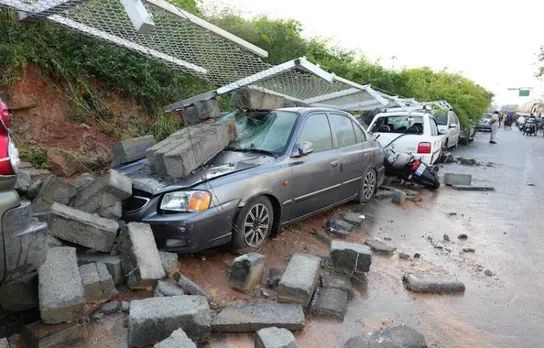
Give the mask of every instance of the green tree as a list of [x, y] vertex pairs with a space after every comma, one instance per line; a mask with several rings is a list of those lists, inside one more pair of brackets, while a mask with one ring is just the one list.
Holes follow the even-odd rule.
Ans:
[[538, 55], [538, 60], [540, 64], [543, 64], [537, 68], [537, 71], [536, 76], [540, 78], [544, 77], [544, 46], [541, 46], [540, 51]]

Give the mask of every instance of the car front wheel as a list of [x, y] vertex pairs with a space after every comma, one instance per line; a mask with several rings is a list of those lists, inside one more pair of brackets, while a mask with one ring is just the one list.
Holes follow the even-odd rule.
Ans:
[[235, 252], [242, 253], [259, 250], [268, 238], [273, 225], [274, 214], [272, 205], [269, 199], [263, 196], [260, 196], [253, 199], [244, 206], [239, 213], [236, 219], [233, 228], [232, 248]]
[[362, 183], [359, 192], [358, 199], [359, 203], [366, 203], [370, 201], [375, 193], [377, 184], [377, 175], [373, 168], [369, 168], [365, 173], [362, 179]]

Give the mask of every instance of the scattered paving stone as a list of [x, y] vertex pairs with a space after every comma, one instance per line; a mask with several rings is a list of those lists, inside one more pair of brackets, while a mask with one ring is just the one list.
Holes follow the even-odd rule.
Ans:
[[181, 328], [192, 338], [207, 337], [210, 333], [210, 321], [211, 323], [210, 310], [206, 298], [199, 296], [177, 296], [175, 297], [157, 297], [140, 300], [133, 300], [131, 303], [128, 322], [128, 342], [129, 346], [144, 346], [157, 343], [167, 338], [176, 330]]
[[402, 325], [391, 328], [383, 329], [375, 332], [370, 335], [364, 335], [352, 338], [344, 346], [344, 348], [426, 348], [428, 347], [424, 336], [420, 333], [412, 328], [407, 326]]
[[158, 281], [155, 289], [154, 296], [158, 297], [184, 296], [184, 290], [178, 285], [177, 284], [166, 281]]
[[493, 272], [488, 269], [484, 272], [485, 275], [490, 277], [493, 276]]
[[176, 330], [166, 339], [157, 344], [154, 345], [154, 348], [198, 348], [192, 340], [188, 338], [187, 334], [180, 328]]
[[90, 263], [103, 262], [106, 266], [109, 272], [113, 279], [115, 285], [121, 285], [124, 281], [124, 276], [122, 267], [121, 262], [121, 258], [118, 256], [113, 256], [109, 254], [99, 253], [81, 253], [77, 255], [78, 261], [78, 265], [82, 265]]
[[350, 278], [346, 274], [334, 272], [327, 272], [322, 275], [321, 280], [321, 284], [323, 288], [334, 288], [344, 290], [351, 294], [352, 290], [352, 286]]
[[444, 233], [443, 238], [444, 241], [448, 241], [449, 242], [450, 241], [450, 237], [446, 234], [445, 235]]
[[309, 306], [312, 297], [319, 278], [319, 272], [321, 265], [321, 258], [313, 255], [303, 254], [294, 254], [291, 258], [287, 267], [283, 274], [279, 284], [278, 293], [278, 302], [299, 303], [305, 307]]
[[407, 197], [406, 193], [403, 191], [402, 191], [399, 190], [395, 191], [392, 197], [392, 202], [396, 204], [402, 205], [405, 201]]
[[395, 192], [396, 191], [383, 190], [379, 190], [379, 191], [375, 193], [374, 197], [379, 200], [390, 199], [392, 198]]
[[176, 271], [177, 271], [179, 265], [178, 256], [176, 253], [164, 252], [160, 251], [159, 253], [162, 264], [166, 274], [168, 275], [172, 274]]
[[82, 283], [84, 287], [86, 300], [89, 303], [96, 303], [108, 300], [118, 295], [118, 293], [114, 285], [113, 280], [107, 269], [106, 265], [101, 262], [93, 263], [83, 265], [79, 267], [79, 272], [81, 276]]
[[130, 308], [130, 302], [126, 301], [122, 301], [121, 306], [121, 311], [124, 313], [128, 313]]
[[85, 303], [85, 293], [77, 264], [75, 248], [67, 247], [57, 247], [48, 250], [46, 260], [39, 270], [39, 289], [40, 311], [41, 317], [44, 323], [51, 324], [57, 324], [63, 322], [73, 322], [84, 313]]
[[459, 234], [458, 237], [458, 239], [463, 240], [469, 239], [468, 238], [468, 236], [467, 235], [463, 233], [464, 234]]
[[419, 253], [415, 253], [413, 257], [416, 258], [420, 258], [421, 256], [421, 254]]
[[361, 218], [362, 214], [350, 212], [347, 212], [342, 218], [344, 221], [350, 224], [355, 225], [360, 225], [362, 222], [364, 218]]
[[255, 337], [255, 348], [298, 348], [294, 335], [288, 330], [275, 327], [268, 327], [270, 328], [265, 328], [258, 331]]
[[176, 272], [173, 277], [177, 284], [182, 288], [189, 294], [194, 295], [205, 297], [209, 302], [213, 301], [213, 297], [198, 285], [188, 278], [184, 276], [178, 272]]
[[21, 338], [24, 343], [24, 347], [38, 348], [75, 347], [78, 342], [83, 338], [83, 334], [85, 330], [85, 325], [81, 325], [76, 322], [57, 324], [56, 325], [46, 324], [41, 321], [37, 321], [23, 327], [21, 331]]
[[372, 252], [370, 247], [361, 244], [344, 242], [342, 241], [332, 241], [330, 249], [330, 258], [332, 266], [338, 270], [351, 273], [361, 273], [368, 272], [372, 262]]
[[283, 275], [283, 270], [275, 268], [271, 268], [269, 271], [269, 274], [267, 279], [267, 283], [269, 287], [273, 288], [278, 286], [281, 279], [282, 273]]
[[104, 314], [105, 315], [110, 315], [119, 312], [121, 304], [117, 301], [112, 301], [105, 304], [100, 307], [99, 312]]
[[396, 248], [389, 245], [378, 239], [367, 239], [366, 241], [365, 239], [365, 244], [369, 246], [372, 250], [377, 252], [380, 253], [389, 254], [393, 253], [396, 249]]
[[348, 233], [352, 230], [354, 226], [350, 223], [347, 222], [343, 220], [336, 220], [336, 230], [341, 232]]
[[272, 304], [250, 305], [238, 305], [230, 306], [222, 310], [214, 319], [212, 323], [212, 331], [217, 332], [255, 332], [261, 329], [269, 327], [276, 327], [291, 330], [301, 330], [304, 328], [305, 320], [303, 309], [299, 304], [290, 303], [288, 304]]
[[324, 288], [322, 287], [317, 290], [312, 300], [310, 307], [310, 312], [315, 315], [331, 316], [341, 320], [343, 320], [347, 310], [348, 292], [344, 290], [335, 288]]
[[105, 314], [101, 312], [96, 312], [98, 313], [94, 313], [92, 317], [94, 321], [100, 321], [104, 319], [105, 318]]
[[36, 272], [33, 273], [13, 281], [3, 284], [0, 288], [0, 306], [3, 310], [16, 312], [30, 310], [28, 309], [38, 308], [39, 304], [38, 291], [38, 277]]
[[444, 177], [444, 181], [447, 186], [460, 185], [471, 185], [472, 181], [472, 176], [467, 174], [449, 173], [445, 173]]
[[[36, 213], [49, 213], [54, 202], [65, 205], [69, 203], [76, 193], [76, 189], [59, 178], [53, 175], [49, 175], [44, 179], [36, 196], [33, 202], [33, 211]], [[32, 187], [28, 189], [31, 191]]]
[[127, 139], [113, 144], [112, 147], [113, 158], [112, 167], [118, 166], [118, 165], [135, 161], [146, 157], [146, 150], [156, 144], [156, 142], [152, 134], [146, 136], [140, 137]]
[[479, 165], [479, 164], [475, 159], [469, 158], [458, 157], [457, 160], [457, 162], [463, 165]]
[[[410, 259], [410, 255], [406, 253], [402, 252], [399, 253], [399, 258], [405, 260]], [[415, 255], [414, 256], [415, 258]]]
[[248, 292], [252, 290], [260, 284], [262, 276], [264, 272], [265, 256], [257, 253], [247, 253], [249, 254], [242, 255], [234, 259], [231, 268], [229, 279], [229, 285], [233, 288], [243, 292]]
[[475, 248], [469, 247], [465, 247], [461, 250], [463, 250], [463, 252], [475, 252]]
[[496, 189], [495, 188], [491, 186], [487, 186], [467, 185], [453, 185], [452, 188], [456, 190], [465, 191], [493, 191]]
[[403, 278], [404, 285], [410, 290], [415, 292], [434, 293], [446, 293], [465, 292], [465, 285], [458, 280], [449, 276], [442, 275], [406, 274]]

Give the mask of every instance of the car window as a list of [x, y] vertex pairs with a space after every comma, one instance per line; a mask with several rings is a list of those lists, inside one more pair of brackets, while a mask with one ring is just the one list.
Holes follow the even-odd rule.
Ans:
[[366, 141], [366, 136], [364, 132], [357, 124], [353, 124], [353, 128], [354, 128], [358, 144]]
[[352, 121], [347, 117], [340, 115], [334, 114], [330, 114], [329, 119], [333, 131], [336, 136], [337, 146], [340, 148], [353, 145], [357, 143], [356, 136], [354, 130]]
[[448, 125], [448, 115], [446, 114], [437, 114], [439, 115], [435, 115], [435, 119], [437, 124], [440, 125]]
[[333, 148], [332, 135], [329, 123], [326, 114], [314, 114], [309, 116], [300, 135], [298, 142], [308, 141], [313, 144], [314, 152], [324, 151], [329, 150]]
[[379, 117], [374, 124], [371, 130], [372, 133], [398, 133], [415, 134], [419, 135], [424, 134], [424, 123], [423, 116], [418, 116], [399, 115], [395, 116]]
[[435, 136], [439, 135], [439, 134], [436, 121], [435, 119], [431, 117], [429, 120], [430, 120], [430, 130], [431, 136]]

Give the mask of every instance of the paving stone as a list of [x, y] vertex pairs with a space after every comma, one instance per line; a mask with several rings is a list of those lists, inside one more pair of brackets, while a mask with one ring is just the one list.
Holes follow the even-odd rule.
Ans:
[[119, 312], [121, 305], [118, 301], [112, 301], [105, 304], [100, 307], [99, 312], [104, 314], [105, 315], [110, 315]]
[[353, 224], [347, 222], [343, 220], [336, 220], [336, 230], [345, 232], [350, 233], [353, 228]]
[[10, 346], [8, 341], [7, 338], [0, 338], [0, 348], [9, 348]]
[[45, 178], [36, 197], [33, 202], [33, 211], [36, 213], [49, 213], [53, 204], [56, 203], [67, 205], [76, 193], [76, 189], [71, 185], [65, 182], [54, 175], [50, 175]]
[[465, 285], [458, 280], [450, 276], [445, 275], [407, 274], [403, 276], [403, 282], [407, 289], [415, 292], [434, 293], [446, 293], [465, 292]]
[[178, 285], [174, 283], [166, 281], [158, 281], [155, 289], [154, 296], [158, 297], [184, 296], [184, 290]]
[[317, 290], [312, 300], [310, 307], [310, 312], [315, 315], [319, 315], [328, 316], [343, 320], [347, 310], [348, 292], [345, 290], [334, 288], [324, 288], [322, 287]]
[[217, 99], [208, 99], [210, 100], [200, 101], [195, 103], [184, 108], [183, 117], [184, 125], [189, 126], [197, 124], [205, 120], [212, 118], [217, 118], [221, 113], [219, 103]]
[[428, 347], [425, 339], [423, 335], [412, 328], [404, 325], [393, 327], [376, 331], [370, 335], [364, 335], [352, 338], [344, 346], [344, 348], [426, 348]]
[[7, 311], [19, 312], [35, 308], [38, 308], [39, 304], [38, 291], [38, 277], [36, 271], [28, 275], [10, 282], [2, 284], [0, 288], [0, 307]]
[[113, 158], [112, 167], [122, 164], [129, 163], [146, 157], [146, 150], [156, 144], [156, 142], [153, 135], [149, 135], [140, 137], [127, 139], [113, 144], [112, 147]]
[[106, 301], [118, 295], [118, 293], [114, 285], [113, 280], [107, 269], [105, 264], [101, 262], [93, 263], [85, 264], [79, 267], [80, 274], [85, 291], [86, 300], [90, 303], [97, 303]]
[[96, 180], [96, 177], [92, 174], [88, 173], [84, 173], [80, 175], [74, 180], [73, 186], [77, 189], [80, 189], [89, 185]]
[[363, 215], [359, 213], [348, 212], [341, 218], [345, 221], [350, 224], [355, 225], [359, 225], [362, 223], [363, 219], [359, 216]]
[[15, 188], [19, 193], [23, 194], [23, 195], [27, 193], [32, 183], [32, 179], [28, 171], [24, 170], [20, 170], [18, 174], [17, 173], [17, 178], [15, 186]]
[[372, 262], [372, 253], [370, 247], [361, 244], [344, 242], [345, 241], [332, 241], [330, 249], [330, 258], [332, 266], [338, 270], [350, 273], [361, 273], [368, 272]]
[[278, 286], [282, 276], [283, 272], [283, 270], [275, 268], [271, 268], [270, 267], [269, 272], [267, 279], [267, 283], [269, 287], [273, 288]]
[[192, 295], [196, 295], [205, 297], [208, 301], [213, 301], [213, 297], [198, 285], [189, 279], [178, 272], [176, 272], [173, 277], [177, 284], [182, 287], [185, 291]]
[[155, 344], [167, 338], [177, 329], [182, 328], [190, 338], [207, 337], [210, 333], [210, 325], [211, 319], [209, 306], [206, 299], [200, 296], [177, 296], [175, 297], [158, 297], [141, 300], [133, 300], [131, 303], [128, 322], [128, 342], [129, 346], [142, 346]]
[[392, 202], [397, 204], [402, 205], [405, 201], [407, 197], [406, 193], [402, 191], [398, 190], [394, 192], [392, 198]]
[[21, 340], [24, 344], [24, 347], [33, 348], [50, 348], [73, 347], [82, 340], [85, 327], [76, 322], [51, 325], [52, 324], [46, 324], [41, 321], [37, 321], [23, 327], [21, 331]]
[[154, 348], [197, 348], [194, 342], [188, 338], [187, 334], [181, 329], [177, 329], [166, 339], [157, 344], [154, 345]]
[[85, 293], [77, 264], [76, 253], [75, 248], [67, 247], [56, 247], [48, 250], [46, 260], [39, 270], [39, 289], [40, 311], [43, 322], [49, 324], [55, 324], [63, 322], [71, 322], [76, 320], [79, 316], [83, 315], [85, 306]]
[[130, 308], [130, 302], [126, 301], [122, 301], [121, 306], [121, 311], [124, 313], [128, 313]]
[[393, 247], [378, 239], [372, 238], [373, 239], [369, 239], [365, 240], [365, 244], [369, 246], [373, 251], [380, 253], [389, 254], [393, 253], [396, 249], [397, 248]]
[[267, 93], [258, 90], [247, 88], [242, 88], [235, 91], [232, 95], [232, 104], [234, 108], [239, 109], [262, 110], [267, 110], [276, 109], [284, 107], [284, 98], [282, 97]]
[[77, 255], [78, 261], [78, 265], [82, 265], [90, 263], [103, 262], [106, 266], [108, 271], [112, 277], [115, 285], [121, 285], [124, 281], [124, 276], [120, 256], [101, 253], [80, 253]]
[[319, 274], [321, 265], [321, 258], [317, 256], [305, 254], [294, 254], [291, 258], [287, 267], [283, 274], [279, 284], [278, 293], [278, 302], [298, 303], [306, 307], [310, 306], [309, 305], [319, 278]]
[[304, 329], [305, 319], [302, 307], [298, 304], [290, 303], [292, 304], [271, 304], [249, 305], [235, 305], [225, 308], [213, 319], [212, 326], [212, 331], [217, 332], [255, 332], [261, 329], [269, 327], [277, 327], [295, 331]]
[[99, 216], [107, 219], [118, 220], [122, 217], [122, 202], [116, 197], [108, 193], [104, 192], [101, 196], [102, 200], [97, 212]]
[[334, 288], [344, 290], [351, 294], [352, 290], [352, 286], [350, 278], [346, 275], [341, 273], [333, 272], [327, 272], [322, 275], [321, 279], [321, 283], [322, 287], [327, 288]]
[[234, 259], [231, 269], [229, 279], [230, 286], [235, 289], [245, 292], [249, 292], [259, 285], [264, 272], [265, 256], [257, 253], [247, 253], [249, 254], [242, 255]]
[[167, 275], [172, 274], [179, 268], [178, 254], [175, 253], [165, 252], [159, 252], [159, 253], [164, 270]]
[[456, 190], [465, 191], [494, 191], [495, 189], [494, 187], [490, 186], [467, 185], [466, 185], [452, 185], [452, 188]]
[[98, 179], [106, 183], [105, 192], [109, 193], [114, 196], [121, 200], [129, 198], [132, 194], [132, 180], [127, 176], [115, 170], [111, 169], [105, 175]]
[[471, 185], [472, 181], [472, 176], [468, 174], [449, 173], [445, 173], [444, 176], [444, 181], [447, 186], [460, 185]]
[[293, 334], [288, 330], [275, 327], [269, 327], [257, 331], [255, 338], [255, 348], [297, 348], [296, 340]]
[[116, 236], [119, 224], [115, 221], [98, 217], [58, 203], [54, 203], [51, 210], [51, 215], [49, 219], [49, 228], [52, 235], [58, 238], [86, 247], [96, 250], [106, 252], [110, 251]]
[[118, 242], [121, 253], [122, 266], [126, 276], [127, 285], [132, 289], [153, 287], [156, 281], [165, 277], [165, 273], [151, 228], [148, 224], [131, 222], [127, 224], [121, 231]]

